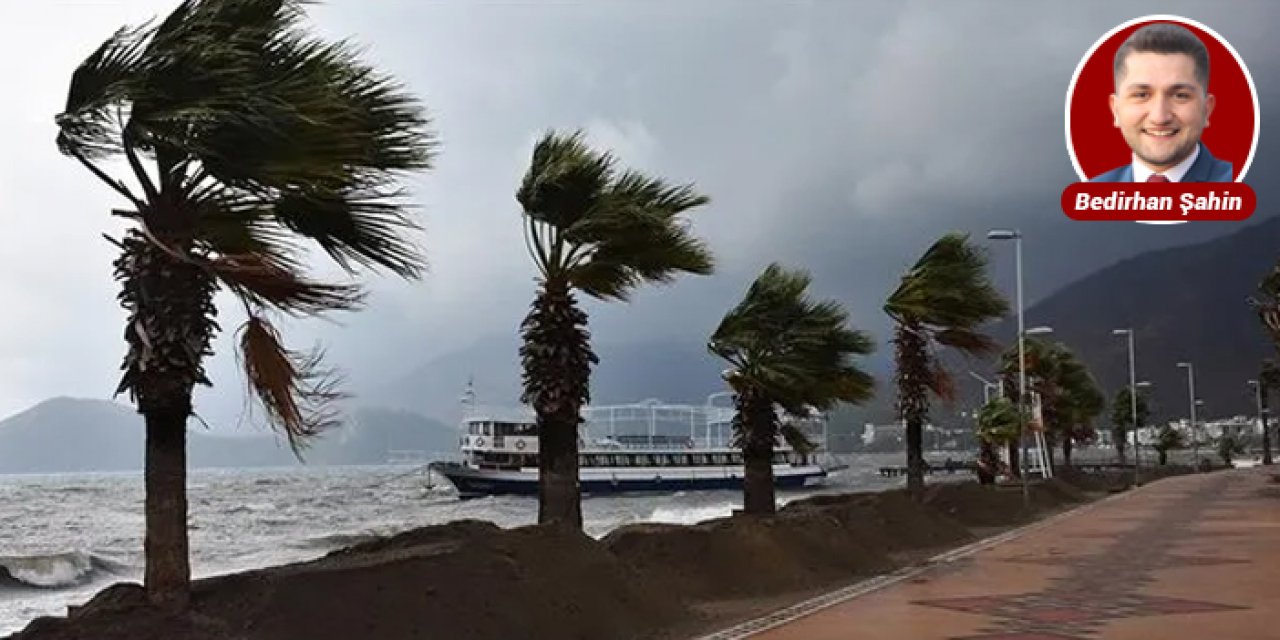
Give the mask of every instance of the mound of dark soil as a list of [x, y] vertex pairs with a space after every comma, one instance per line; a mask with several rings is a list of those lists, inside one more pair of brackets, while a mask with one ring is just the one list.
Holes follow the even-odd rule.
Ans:
[[199, 581], [193, 590], [192, 615], [181, 618], [165, 617], [146, 606], [137, 587], [121, 586], [110, 588], [65, 620], [42, 620], [16, 636], [15, 640], [211, 639], [284, 640], [443, 638], [628, 638], [648, 635], [675, 624], [688, 614], [681, 604], [637, 575], [599, 544], [584, 534], [545, 527], [504, 530], [487, 523], [461, 522], [411, 532], [344, 550], [313, 562], [271, 568]]
[[1035, 481], [1029, 486], [1030, 510], [1026, 508], [1021, 485], [1013, 484], [994, 486], [983, 486], [977, 483], [950, 483], [933, 485], [926, 490], [924, 504], [931, 507], [969, 527], [1000, 527], [1017, 525], [1029, 522], [1041, 513], [1084, 501], [1088, 498], [1076, 487], [1056, 478], [1048, 481]]
[[691, 599], [723, 599], [810, 589], [898, 568], [890, 554], [901, 551], [939, 547], [969, 540], [973, 535], [963, 526], [929, 508], [914, 504], [903, 491], [878, 494], [854, 494], [843, 496], [818, 496], [790, 503], [773, 518], [738, 516], [688, 526], [668, 525], [635, 525], [617, 529], [602, 541], [608, 549], [637, 570], [670, 591]]

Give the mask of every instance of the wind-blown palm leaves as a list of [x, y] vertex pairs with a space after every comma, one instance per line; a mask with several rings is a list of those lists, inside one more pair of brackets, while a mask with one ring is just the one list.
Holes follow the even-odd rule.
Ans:
[[523, 401], [532, 405], [538, 420], [540, 485], [539, 522], [554, 522], [582, 528], [578, 479], [578, 431], [581, 407], [589, 402], [589, 369], [598, 360], [590, 348], [586, 314], [577, 306], [574, 289], [601, 300], [626, 300], [633, 289], [645, 283], [670, 283], [680, 273], [709, 274], [713, 268], [712, 255], [702, 242], [691, 234], [683, 215], [709, 202], [690, 185], [672, 186], [634, 171], [617, 171], [613, 155], [590, 150], [580, 134], [549, 133], [540, 140], [533, 151], [531, 164], [516, 195], [522, 207], [527, 247], [540, 275], [540, 286], [531, 310], [522, 325]]
[[[1041, 399], [1041, 416], [1048, 444], [1061, 443], [1065, 460], [1069, 465], [1074, 443], [1091, 441], [1095, 433], [1093, 422], [1105, 406], [1105, 398], [1086, 366], [1064, 345], [1028, 339], [1024, 343], [1026, 370], [1029, 390], [1038, 394]], [[1018, 351], [1016, 345], [1004, 351], [1001, 362], [1001, 375], [1004, 389], [1016, 398], [1019, 376]]]
[[1151, 447], [1157, 452], [1159, 465], [1163, 466], [1167, 464], [1168, 454], [1169, 451], [1182, 448], [1184, 445], [1182, 434], [1174, 429], [1170, 425], [1166, 424], [1160, 428], [1155, 442]]
[[[188, 593], [185, 485], [185, 432], [194, 384], [209, 384], [202, 364], [217, 329], [213, 293], [224, 286], [239, 299], [249, 319], [239, 331], [239, 350], [250, 388], [295, 449], [334, 421], [335, 378], [320, 367], [318, 353], [297, 353], [284, 347], [268, 314], [309, 315], [356, 308], [363, 298], [358, 286], [310, 280], [302, 271], [306, 241], [313, 241], [350, 273], [360, 266], [385, 269], [404, 277], [417, 277], [424, 266], [417, 247], [405, 234], [417, 228], [408, 217], [397, 183], [405, 171], [429, 168], [434, 144], [419, 104], [394, 81], [360, 62], [349, 43], [323, 43], [302, 30], [303, 3], [296, 0], [185, 0], [159, 25], [120, 29], [79, 65], [72, 77], [65, 110], [57, 116], [59, 150], [78, 161], [129, 204], [113, 213], [134, 223], [121, 240], [115, 275], [122, 283], [121, 302], [129, 314], [125, 336], [129, 347], [118, 392], [129, 392], [147, 421], [146, 584], [152, 602], [181, 607]], [[104, 161], [123, 158], [129, 168], [127, 180], [109, 176]]]
[[1265, 329], [1268, 333], [1276, 347], [1280, 350], [1280, 263], [1258, 283], [1258, 296], [1249, 298], [1248, 303], [1253, 307]]
[[751, 514], [771, 514], [776, 510], [772, 464], [775, 441], [780, 434], [793, 446], [810, 447], [803, 434], [780, 421], [779, 410], [797, 418], [808, 418], [813, 410], [826, 411], [840, 402], [861, 403], [871, 397], [874, 385], [872, 377], [859, 368], [853, 357], [869, 355], [874, 347], [868, 335], [848, 326], [848, 313], [837, 301], [813, 301], [807, 293], [812, 277], [804, 271], [786, 269], [776, 263], [768, 266], [749, 288], [742, 300], [725, 315], [710, 339], [707, 349], [732, 365], [725, 378], [734, 395], [736, 413], [733, 422], [735, 446], [743, 448], [745, 465], [744, 511]]
[[1123, 386], [1116, 394], [1112, 403], [1111, 419], [1112, 427], [1112, 436], [1117, 452], [1120, 463], [1125, 463], [1125, 452], [1130, 439], [1129, 432], [1146, 424], [1150, 414], [1146, 395], [1140, 388], [1137, 392], [1136, 399], [1137, 427], [1134, 423], [1134, 404], [1131, 400], [1130, 386]]
[[978, 330], [984, 323], [1006, 314], [1009, 306], [992, 284], [986, 271], [987, 263], [985, 252], [972, 244], [966, 234], [952, 233], [937, 240], [902, 278], [898, 287], [888, 298], [883, 310], [895, 321], [895, 354], [898, 416], [906, 422], [908, 484], [913, 496], [921, 497], [924, 474], [922, 427], [928, 416], [931, 392], [948, 402], [953, 396], [953, 382], [936, 355], [938, 347], [950, 347], [968, 355], [983, 355], [996, 350], [995, 342]]
[[999, 462], [998, 448], [1017, 442], [1023, 422], [1019, 417], [1017, 404], [1002, 396], [993, 398], [980, 408], [977, 417], [977, 434], [980, 446], [979, 457], [979, 479], [984, 484], [991, 484], [994, 480]]

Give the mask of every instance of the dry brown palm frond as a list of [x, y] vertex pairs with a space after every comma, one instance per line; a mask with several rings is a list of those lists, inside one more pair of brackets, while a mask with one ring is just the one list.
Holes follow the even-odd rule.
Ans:
[[278, 331], [266, 318], [252, 314], [239, 331], [240, 356], [250, 389], [260, 401], [271, 424], [283, 431], [296, 455], [306, 446], [306, 440], [337, 424], [339, 416], [335, 403], [349, 396], [338, 390], [340, 379], [333, 370], [320, 368], [324, 353], [318, 350], [307, 353], [292, 352], [282, 344]]

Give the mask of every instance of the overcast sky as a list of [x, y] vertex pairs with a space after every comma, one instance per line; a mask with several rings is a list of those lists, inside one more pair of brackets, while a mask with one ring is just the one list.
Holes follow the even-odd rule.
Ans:
[[[426, 104], [442, 143], [437, 167], [412, 181], [432, 270], [421, 283], [374, 279], [371, 309], [360, 314], [290, 325], [290, 341], [300, 347], [322, 340], [359, 389], [377, 385], [438, 355], [495, 334], [514, 331], [533, 294], [532, 268], [523, 247], [514, 192], [534, 140], [546, 129], [584, 127], [592, 143], [614, 150], [624, 163], [679, 181], [692, 181], [713, 198], [694, 225], [720, 258], [719, 274], [641, 293], [631, 305], [591, 306], [596, 339], [614, 341], [694, 332], [704, 336], [760, 269], [773, 259], [813, 269], [819, 291], [847, 302], [860, 326], [883, 333], [882, 301], [896, 277], [939, 233], [1007, 225], [1046, 231], [1027, 240], [1041, 281], [1026, 283], [1032, 299], [1132, 252], [1133, 237], [1066, 220], [1056, 206], [1062, 187], [1076, 179], [1064, 149], [1062, 110], [1066, 88], [1080, 57], [1107, 29], [1147, 13], [1176, 13], [1201, 21], [1229, 39], [1249, 64], [1264, 107], [1262, 148], [1250, 174], [1265, 215], [1270, 210], [1256, 178], [1275, 169], [1267, 154], [1267, 121], [1277, 68], [1274, 35], [1280, 4], [1272, 2], [1097, 2], [649, 2], [504, 3], [332, 0], [311, 10], [312, 24], [327, 36], [352, 38], [366, 46], [368, 59], [403, 80]], [[0, 73], [6, 80], [0, 120], [0, 214], [5, 224], [0, 260], [0, 418], [55, 394], [106, 399], [115, 386], [122, 349], [122, 318], [109, 265], [115, 251], [100, 235], [120, 230], [106, 212], [122, 203], [78, 165], [56, 153], [53, 122], [76, 64], [117, 27], [165, 14], [177, 3], [170, 0], [5, 2], [0, 3]], [[211, 368], [218, 391], [200, 396], [205, 407], [234, 407], [242, 384], [224, 338]], [[1143, 236], [1168, 245], [1232, 229], [1145, 227]], [[225, 305], [224, 336], [239, 323], [232, 306]]]

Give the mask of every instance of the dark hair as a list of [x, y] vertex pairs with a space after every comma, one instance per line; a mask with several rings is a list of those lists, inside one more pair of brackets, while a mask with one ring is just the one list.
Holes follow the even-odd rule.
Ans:
[[1210, 68], [1208, 51], [1203, 42], [1188, 29], [1174, 23], [1155, 23], [1141, 28], [1133, 33], [1121, 46], [1115, 54], [1113, 74], [1117, 86], [1124, 71], [1126, 59], [1131, 52], [1145, 52], [1165, 54], [1184, 54], [1190, 56], [1194, 63], [1196, 80], [1201, 84], [1202, 90], [1207, 92]]

